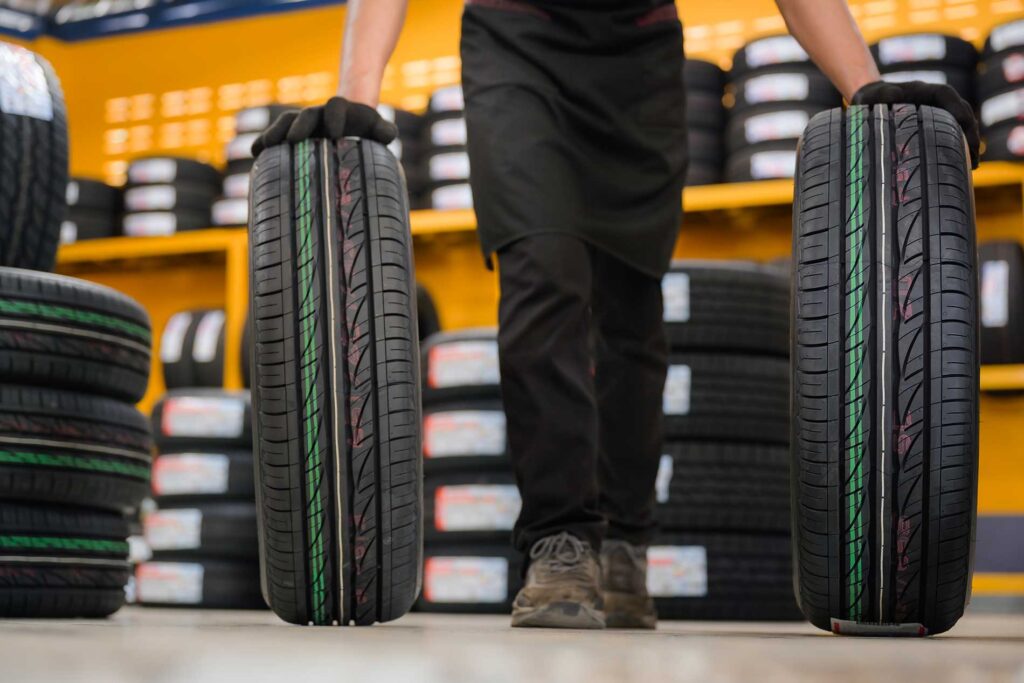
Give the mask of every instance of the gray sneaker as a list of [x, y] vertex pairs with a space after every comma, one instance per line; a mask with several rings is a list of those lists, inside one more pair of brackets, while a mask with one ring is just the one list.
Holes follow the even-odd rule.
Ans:
[[524, 587], [520, 590], [513, 604], [512, 627], [535, 627], [589, 629], [603, 629], [605, 625], [604, 607], [600, 583], [601, 572], [597, 556], [589, 544], [565, 532], [538, 540], [530, 550], [530, 562]]
[[655, 629], [657, 622], [657, 615], [654, 603], [648, 592], [646, 583], [647, 573], [647, 546], [635, 546], [627, 542], [618, 540], [604, 540], [601, 551], [602, 579], [606, 612], [606, 623], [609, 628]]

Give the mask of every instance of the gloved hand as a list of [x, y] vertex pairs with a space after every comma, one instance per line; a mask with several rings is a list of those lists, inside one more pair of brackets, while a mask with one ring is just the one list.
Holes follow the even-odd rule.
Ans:
[[943, 84], [933, 84], [917, 81], [898, 83], [888, 83], [881, 80], [864, 86], [855, 93], [851, 105], [899, 104], [926, 105], [943, 109], [952, 114], [964, 131], [971, 157], [972, 168], [978, 168], [980, 151], [980, 138], [979, 127], [972, 108], [951, 86]]
[[398, 133], [397, 126], [383, 119], [375, 109], [364, 104], [349, 101], [341, 97], [333, 97], [324, 105], [309, 107], [297, 112], [287, 112], [279, 116], [253, 143], [252, 152], [255, 158], [265, 148], [280, 144], [286, 141], [293, 144], [311, 138], [325, 138], [334, 140], [352, 136], [371, 139], [386, 145], [394, 140]]

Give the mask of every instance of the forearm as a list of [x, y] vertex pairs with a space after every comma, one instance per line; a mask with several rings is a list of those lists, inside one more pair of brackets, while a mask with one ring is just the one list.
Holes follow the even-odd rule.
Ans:
[[407, 0], [349, 0], [347, 7], [347, 18], [342, 50], [342, 61], [338, 95], [353, 101], [377, 107], [385, 67], [396, 46], [405, 17]]
[[878, 69], [850, 12], [846, 0], [775, 0], [790, 32], [809, 54], [811, 58], [849, 101], [862, 86], [880, 80]]

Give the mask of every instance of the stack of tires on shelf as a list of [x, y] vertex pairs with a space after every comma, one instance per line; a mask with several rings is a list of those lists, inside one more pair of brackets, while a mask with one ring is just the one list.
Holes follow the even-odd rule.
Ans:
[[400, 164], [406, 177], [407, 190], [413, 207], [418, 209], [425, 191], [425, 180], [422, 168], [422, 138], [425, 117], [417, 114], [388, 105], [378, 105], [378, 111], [382, 118], [395, 124], [398, 129], [398, 137], [387, 146]]
[[135, 583], [138, 603], [145, 605], [243, 609], [265, 607], [260, 591], [250, 403], [248, 392], [232, 392], [215, 389], [171, 390], [153, 409], [152, 424], [159, 454], [154, 465], [152, 493], [157, 508], [144, 517], [144, 538], [152, 554], [149, 560], [137, 565]]
[[216, 196], [220, 193], [221, 175], [215, 168], [197, 160], [165, 156], [153, 156], [135, 159], [128, 166], [124, 201], [123, 234], [130, 237], [162, 236], [208, 228], [211, 224], [211, 206]]
[[732, 102], [726, 134], [727, 155], [725, 180], [734, 182], [793, 177], [795, 172], [797, 143], [811, 117], [819, 112], [841, 104], [841, 96], [825, 76], [810, 61], [806, 52], [790, 35], [764, 37], [747, 44], [735, 54], [727, 92]]
[[[171, 316], [165, 326], [161, 337], [160, 352], [165, 388], [170, 389], [204, 387], [215, 388], [224, 386], [226, 317], [223, 309], [181, 311]], [[247, 356], [244, 338], [242, 353], [243, 367]]]
[[916, 33], [887, 37], [872, 45], [871, 50], [884, 80], [897, 83], [911, 81], [951, 85], [967, 102], [975, 102], [975, 70], [978, 60], [978, 53], [972, 44], [960, 38], [936, 33]]
[[1018, 241], [990, 241], [979, 244], [978, 253], [980, 284], [980, 359], [982, 364], [1024, 364], [1024, 296], [1024, 249]]
[[1024, 19], [1019, 19], [993, 28], [985, 44], [979, 69], [977, 90], [982, 134], [985, 141], [984, 160], [989, 161], [1024, 161]]
[[466, 145], [467, 139], [463, 92], [459, 84], [436, 90], [431, 96], [422, 136], [424, 189], [423, 195], [417, 206], [421, 208], [446, 209], [472, 209], [472, 197], [469, 184], [470, 164]]
[[689, 163], [686, 181], [687, 186], [710, 184], [721, 182], [723, 158], [723, 134], [725, 123], [725, 111], [723, 102], [725, 74], [717, 65], [704, 61], [687, 59], [684, 65], [683, 77], [686, 96], [686, 111], [688, 131], [688, 145]]
[[118, 236], [120, 231], [123, 197], [121, 188], [110, 186], [98, 180], [78, 177], [70, 178], [67, 184], [66, 197], [68, 213], [60, 228], [60, 244], [69, 244], [81, 241]]
[[147, 314], [136, 302], [106, 287], [48, 273], [54, 262], [60, 227], [66, 210], [67, 133], [61, 89], [48, 64], [30, 51], [0, 43], [0, 61], [11, 66], [4, 80], [19, 96], [6, 99], [0, 111], [0, 126], [20, 141], [0, 149], [6, 169], [0, 195], [0, 511], [0, 617], [102, 617], [122, 607], [130, 574], [128, 559], [129, 521], [150, 485], [151, 439], [147, 419], [133, 407], [146, 391], [150, 362], [150, 326]]

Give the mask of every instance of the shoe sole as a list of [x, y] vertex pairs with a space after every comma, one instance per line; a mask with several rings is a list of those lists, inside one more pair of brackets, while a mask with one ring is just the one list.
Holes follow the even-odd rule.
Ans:
[[626, 629], [640, 629], [651, 630], [656, 629], [657, 621], [657, 615], [651, 608], [648, 600], [629, 594], [609, 592], [605, 592], [604, 596], [606, 611], [606, 624], [607, 628]]
[[576, 602], [554, 602], [542, 607], [527, 609], [514, 609], [511, 626], [515, 628], [552, 628], [593, 630], [604, 629], [606, 625], [604, 613]]

